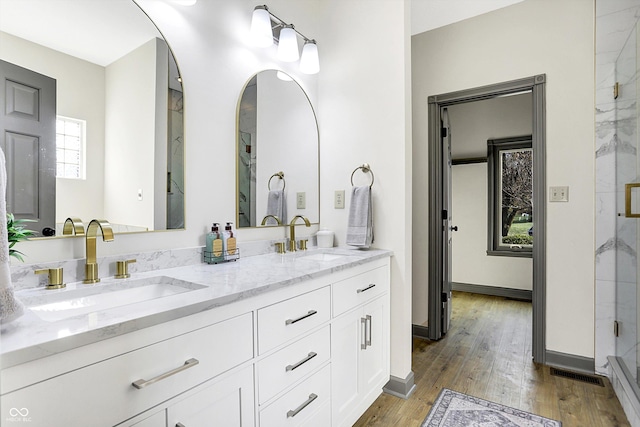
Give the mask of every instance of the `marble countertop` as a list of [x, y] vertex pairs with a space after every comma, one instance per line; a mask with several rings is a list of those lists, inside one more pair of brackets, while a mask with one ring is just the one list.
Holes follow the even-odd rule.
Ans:
[[[0, 332], [0, 365], [4, 368], [40, 358], [194, 314], [267, 292], [283, 288], [392, 255], [390, 251], [379, 249], [360, 250], [345, 248], [319, 249], [281, 255], [273, 253], [243, 258], [236, 261], [215, 265], [199, 264], [133, 274], [130, 279], [117, 280], [118, 285], [125, 286], [127, 282], [147, 277], [163, 276], [201, 285], [199, 289], [136, 303], [134, 310], [132, 305], [123, 305], [106, 310], [93, 312], [55, 321], [46, 321], [27, 308], [23, 316], [10, 324], [2, 325]], [[23, 301], [28, 301], [28, 306], [34, 306], [43, 296], [50, 299], [53, 294], [90, 286], [95, 289], [113, 284], [116, 278], [102, 278], [100, 283], [94, 285], [68, 284], [67, 288], [60, 290], [30, 289], [16, 292], [16, 296]], [[317, 253], [325, 253], [344, 256], [324, 260], [304, 259]]]

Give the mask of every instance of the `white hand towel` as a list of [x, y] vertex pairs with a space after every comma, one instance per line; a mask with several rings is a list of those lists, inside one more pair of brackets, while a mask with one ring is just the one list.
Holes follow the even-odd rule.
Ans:
[[368, 185], [363, 187], [352, 187], [351, 201], [348, 219], [347, 235], [346, 242], [348, 245], [365, 248], [369, 248], [373, 242], [373, 225], [372, 210], [371, 189]]
[[[284, 190], [272, 190], [268, 192], [267, 210], [266, 215], [274, 215], [284, 224], [286, 223], [287, 209], [286, 199], [285, 195]], [[272, 218], [268, 218], [266, 225], [277, 225], [277, 222]]]
[[6, 200], [6, 194], [7, 180], [5, 156], [1, 148], [0, 150], [0, 322], [5, 323], [11, 322], [19, 317], [23, 314], [24, 310], [22, 303], [15, 298], [11, 280], [7, 223]]

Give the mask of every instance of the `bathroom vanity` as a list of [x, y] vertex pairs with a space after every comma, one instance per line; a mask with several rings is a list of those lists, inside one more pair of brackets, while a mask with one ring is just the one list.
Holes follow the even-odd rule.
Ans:
[[390, 251], [332, 249], [294, 253], [258, 255], [224, 265], [195, 265], [133, 274], [131, 279], [105, 279], [93, 289], [113, 289], [114, 282], [135, 288], [154, 282], [191, 284], [184, 292], [64, 318], [64, 314], [43, 314], [53, 298], [45, 291], [64, 295], [64, 291], [31, 290], [18, 292], [33, 309], [2, 333], [1, 410], [2, 423], [27, 422], [32, 426], [102, 425], [107, 426], [197, 426], [208, 425], [241, 426], [351, 426], [379, 395], [389, 378], [389, 320]]

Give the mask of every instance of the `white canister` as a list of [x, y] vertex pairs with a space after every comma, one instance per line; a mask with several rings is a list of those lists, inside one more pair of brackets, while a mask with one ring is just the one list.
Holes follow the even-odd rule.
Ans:
[[317, 244], [318, 248], [332, 248], [334, 244], [334, 232], [324, 228], [317, 232]]

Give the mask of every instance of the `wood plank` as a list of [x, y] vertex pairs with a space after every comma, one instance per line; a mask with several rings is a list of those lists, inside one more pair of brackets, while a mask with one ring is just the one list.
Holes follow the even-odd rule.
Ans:
[[419, 427], [442, 388], [447, 388], [561, 421], [564, 427], [630, 427], [627, 419], [609, 381], [605, 379], [606, 388], [550, 375], [548, 367], [533, 363], [531, 331], [532, 324], [531, 303], [484, 295], [453, 292], [452, 326], [446, 337], [436, 343], [415, 338], [412, 359], [417, 391], [407, 400], [382, 394], [357, 422], [355, 427], [386, 426]]

